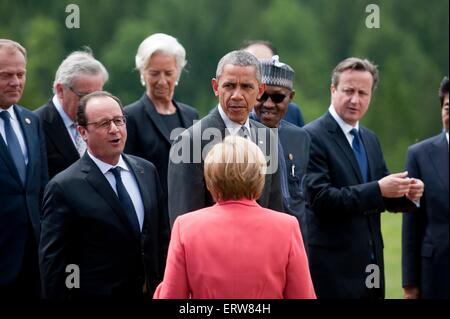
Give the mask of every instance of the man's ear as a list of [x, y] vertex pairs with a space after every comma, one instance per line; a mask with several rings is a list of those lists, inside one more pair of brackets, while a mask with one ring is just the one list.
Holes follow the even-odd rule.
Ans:
[[264, 93], [266, 89], [266, 87], [267, 87], [265, 83], [261, 83], [258, 88], [258, 94], [257, 98], [259, 99]]
[[83, 138], [84, 141], [87, 141], [87, 131], [86, 127], [85, 127], [78, 125], [77, 126], [77, 130], [82, 138]]
[[64, 86], [62, 84], [58, 83], [55, 86], [55, 88], [56, 94], [59, 100], [62, 101], [64, 100]]
[[295, 95], [295, 90], [292, 90], [289, 95], [290, 101], [292, 101], [294, 99]]
[[211, 81], [212, 86], [215, 96], [218, 96], [219, 94], [218, 90], [219, 84], [219, 83], [218, 79], [214, 78]]

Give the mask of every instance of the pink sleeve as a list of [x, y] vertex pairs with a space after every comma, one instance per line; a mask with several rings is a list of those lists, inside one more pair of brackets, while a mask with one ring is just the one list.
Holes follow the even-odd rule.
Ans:
[[190, 292], [187, 275], [185, 254], [183, 242], [181, 242], [180, 227], [179, 217], [175, 222], [172, 231], [165, 271], [163, 282], [160, 283], [155, 292], [153, 298], [156, 299], [186, 299], [190, 297]]
[[291, 248], [289, 254], [288, 264], [286, 270], [286, 283], [284, 293], [284, 298], [289, 299], [316, 299], [316, 297], [312, 281], [309, 269], [308, 261], [298, 223], [295, 219], [292, 219], [291, 242]]

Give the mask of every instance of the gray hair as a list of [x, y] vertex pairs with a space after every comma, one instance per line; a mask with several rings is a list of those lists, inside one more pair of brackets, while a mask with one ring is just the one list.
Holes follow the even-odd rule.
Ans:
[[334, 87], [338, 87], [340, 76], [344, 71], [349, 70], [349, 69], [359, 71], [366, 71], [371, 73], [373, 79], [372, 90], [373, 91], [376, 89], [379, 81], [379, 73], [376, 65], [370, 61], [366, 59], [362, 59], [354, 57], [350, 57], [342, 61], [337, 65], [333, 71], [331, 81]]
[[16, 50], [20, 52], [25, 57], [25, 61], [27, 57], [26, 49], [20, 44], [19, 43], [9, 39], [0, 39], [0, 49], [5, 48], [11, 50], [11, 51]]
[[218, 64], [216, 72], [216, 80], [222, 75], [224, 67], [229, 64], [244, 67], [251, 66], [255, 67], [256, 74], [256, 78], [259, 84], [261, 84], [262, 77], [261, 76], [261, 67], [260, 63], [256, 57], [252, 54], [248, 52], [241, 50], [237, 50], [228, 53], [222, 57]]
[[89, 48], [86, 48], [87, 51], [75, 51], [70, 54], [60, 65], [56, 73], [55, 78], [53, 85], [53, 91], [56, 95], [56, 86], [58, 83], [68, 87], [73, 87], [74, 83], [80, 76], [85, 75], [91, 75], [93, 76], [101, 74], [103, 77], [105, 83], [108, 79], [109, 75], [106, 69], [101, 62], [95, 59], [92, 53]]
[[151, 35], [141, 42], [138, 48], [137, 53], [135, 57], [135, 61], [136, 69], [140, 71], [141, 82], [145, 87], [145, 83], [143, 78], [143, 74], [148, 62], [154, 53], [158, 52], [174, 56], [176, 61], [176, 67], [178, 72], [177, 77], [177, 82], [181, 75], [181, 73], [187, 62], [186, 59], [186, 52], [183, 46], [172, 36], [162, 33], [156, 33]]

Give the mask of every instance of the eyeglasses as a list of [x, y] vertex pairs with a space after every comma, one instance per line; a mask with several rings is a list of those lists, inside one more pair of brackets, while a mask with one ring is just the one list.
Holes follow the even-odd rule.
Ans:
[[73, 89], [72, 87], [68, 86], [67, 88], [73, 93], [80, 99], [89, 94], [90, 93], [81, 93], [74, 90]]
[[260, 102], [265, 102], [270, 97], [271, 100], [275, 103], [280, 103], [285, 99], [287, 95], [281, 94], [282, 93], [269, 94], [265, 92], [258, 100]]
[[111, 122], [113, 122], [115, 126], [122, 126], [126, 124], [126, 120], [125, 116], [119, 116], [111, 119], [103, 120], [94, 122], [90, 122], [86, 123], [86, 126], [90, 125], [94, 125], [97, 128], [106, 130], [110, 128], [111, 124]]

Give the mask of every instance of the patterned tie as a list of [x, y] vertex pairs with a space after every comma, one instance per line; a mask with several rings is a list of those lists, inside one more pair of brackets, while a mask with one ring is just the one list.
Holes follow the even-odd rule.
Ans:
[[368, 163], [366, 154], [365, 149], [359, 134], [358, 130], [354, 129], [350, 130], [350, 134], [354, 136], [352, 143], [352, 145], [353, 151], [355, 155], [359, 165], [361, 174], [365, 183], [369, 181], [368, 174], [369, 172], [368, 167]]
[[83, 156], [86, 150], [86, 144], [82, 137], [79, 133], [76, 127], [76, 124], [72, 124], [72, 125], [75, 129], [75, 145], [78, 152], [81, 158]]
[[10, 119], [10, 115], [8, 111], [0, 112], [0, 117], [4, 120], [5, 135], [8, 149], [21, 179], [22, 183], [25, 184], [26, 176], [26, 166], [24, 156], [21, 149], [19, 141], [12, 127]]
[[250, 139], [250, 135], [248, 130], [246, 126], [242, 125], [237, 134], [238, 135], [244, 138], [249, 139]]
[[122, 181], [121, 177], [120, 168], [116, 167], [108, 170], [113, 173], [116, 181], [116, 188], [118, 197], [127, 216], [135, 232], [140, 233], [140, 227], [135, 209], [132, 201]]

